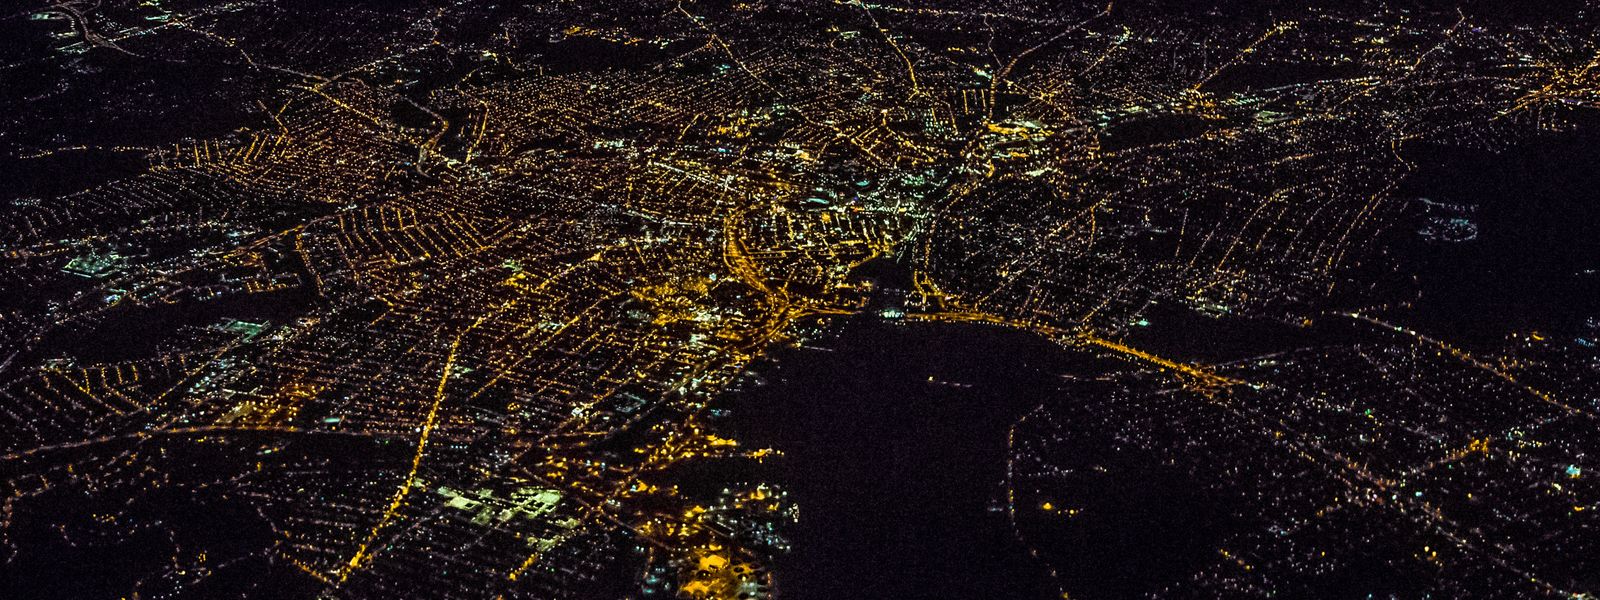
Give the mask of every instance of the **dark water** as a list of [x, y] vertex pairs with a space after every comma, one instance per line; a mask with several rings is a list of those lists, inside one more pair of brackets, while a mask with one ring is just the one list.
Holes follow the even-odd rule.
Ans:
[[1415, 314], [1421, 325], [1461, 340], [1491, 342], [1516, 329], [1574, 330], [1600, 314], [1600, 178], [1600, 146], [1592, 133], [1544, 136], [1499, 153], [1457, 148], [1424, 147], [1413, 150], [1422, 169], [1407, 181], [1404, 190], [1409, 196], [1470, 207], [1477, 234], [1471, 241], [1428, 241], [1417, 235], [1401, 250], [1403, 259], [1415, 266], [1422, 293]]
[[784, 452], [775, 478], [800, 505], [800, 519], [793, 536], [794, 550], [779, 559], [775, 580], [783, 596], [798, 599], [867, 598], [1031, 598], [1060, 597], [1044, 568], [1015, 540], [1001, 508], [1008, 428], [1019, 418], [1056, 394], [1072, 355], [1031, 334], [977, 325], [898, 324], [861, 316], [841, 324], [837, 337], [812, 343], [819, 348], [779, 351], [774, 365], [760, 371], [771, 384], [748, 392], [735, 403], [734, 429], [750, 445], [768, 445]]

